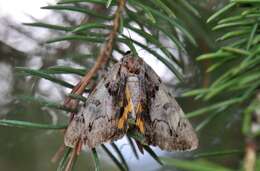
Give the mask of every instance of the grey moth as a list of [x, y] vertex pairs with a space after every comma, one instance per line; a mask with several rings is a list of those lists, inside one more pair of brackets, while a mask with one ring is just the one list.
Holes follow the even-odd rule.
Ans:
[[[100, 144], [116, 140], [124, 136], [129, 129], [134, 129], [143, 135], [145, 144], [157, 146], [164, 150], [172, 151], [177, 150], [192, 150], [197, 148], [198, 144], [198, 139], [191, 125], [185, 116], [182, 110], [175, 99], [167, 89], [153, 69], [140, 58], [134, 56], [129, 52], [117, 63], [113, 65], [106, 75], [97, 85], [89, 95], [85, 104], [73, 117], [65, 133], [64, 145], [74, 148], [79, 141], [83, 144], [87, 145], [89, 148], [93, 148]], [[135, 121], [133, 125], [129, 124], [128, 119]]]

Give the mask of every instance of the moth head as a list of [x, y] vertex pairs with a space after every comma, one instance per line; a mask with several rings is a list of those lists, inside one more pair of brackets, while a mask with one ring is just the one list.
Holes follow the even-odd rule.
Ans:
[[126, 55], [122, 58], [122, 62], [123, 66], [127, 68], [128, 72], [135, 74], [139, 74], [141, 68], [143, 64], [143, 60], [141, 58], [137, 57], [134, 56], [131, 51], [128, 51], [124, 54]]

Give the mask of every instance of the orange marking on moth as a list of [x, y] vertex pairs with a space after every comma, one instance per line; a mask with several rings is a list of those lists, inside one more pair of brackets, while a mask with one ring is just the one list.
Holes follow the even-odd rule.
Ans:
[[131, 101], [131, 95], [129, 90], [127, 86], [126, 85], [125, 93], [127, 100], [127, 106], [124, 107], [124, 111], [122, 115], [119, 120], [118, 124], [118, 128], [121, 129], [123, 128], [128, 118], [128, 113], [132, 111], [132, 106], [133, 108]]
[[143, 111], [141, 103], [138, 103], [137, 109], [136, 113], [137, 113], [136, 117], [137, 117], [136, 121], [136, 125], [139, 129], [141, 133], [144, 133], [144, 122], [142, 118], [141, 117], [141, 112]]
[[141, 114], [141, 113], [143, 110], [141, 103], [139, 102], [137, 106], [136, 112], [138, 115]]

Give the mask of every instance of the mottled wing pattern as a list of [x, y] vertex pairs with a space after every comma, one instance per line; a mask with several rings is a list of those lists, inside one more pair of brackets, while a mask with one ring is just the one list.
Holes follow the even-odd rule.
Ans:
[[101, 82], [96, 88], [88, 101], [85, 108], [83, 109], [82, 113], [84, 113], [85, 124], [85, 128], [83, 133], [84, 141], [88, 146], [88, 147], [92, 148], [100, 144], [108, 141], [112, 141], [120, 138], [124, 135], [125, 131], [125, 130], [117, 128], [118, 120], [116, 116], [115, 106], [113, 100], [113, 96], [110, 95], [107, 89], [104, 85], [105, 84]]
[[[73, 118], [66, 131], [65, 136], [65, 142], [64, 140], [66, 146], [75, 147], [76, 143], [79, 139], [90, 148], [92, 148], [98, 145], [108, 141], [112, 141], [122, 137], [125, 132], [125, 130], [117, 128], [118, 119], [116, 118], [115, 109], [113, 98], [110, 94], [107, 87], [104, 85], [110, 80], [116, 79], [111, 76], [101, 80], [96, 87], [91, 93], [88, 98], [85, 105], [80, 110], [77, 115]], [[112, 69], [111, 72], [115, 72], [115, 70], [119, 68], [113, 67], [113, 71]]]
[[145, 69], [146, 80], [146, 86], [148, 86], [147, 84], [154, 85], [153, 87], [155, 86], [159, 86], [161, 82], [160, 78], [155, 72], [148, 64], [144, 62], [143, 64]]
[[80, 115], [76, 114], [70, 123], [66, 131], [64, 138], [64, 142], [66, 146], [72, 147], [72, 148], [76, 146], [76, 144], [81, 138], [81, 136], [85, 126], [84, 118], [83, 114]]
[[149, 118], [145, 117], [145, 134], [147, 143], [153, 145], [158, 146], [162, 149], [170, 151], [177, 150], [192, 150], [197, 148], [198, 144], [198, 140], [196, 135], [190, 123], [185, 117], [184, 113], [178, 104], [175, 99], [167, 89], [161, 82], [159, 76], [153, 71], [149, 65], [144, 64], [146, 69], [146, 90], [150, 96], [148, 96], [149, 104]]

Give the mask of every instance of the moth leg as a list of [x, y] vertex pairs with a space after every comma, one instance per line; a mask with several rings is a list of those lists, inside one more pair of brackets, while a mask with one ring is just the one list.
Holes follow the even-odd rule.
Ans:
[[132, 104], [131, 99], [131, 95], [128, 87], [126, 85], [125, 92], [126, 97], [127, 101], [127, 105], [124, 107], [124, 111], [118, 122], [118, 128], [121, 129], [122, 129], [127, 121], [128, 117], [128, 113], [131, 112], [132, 112], [133, 105]]

